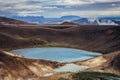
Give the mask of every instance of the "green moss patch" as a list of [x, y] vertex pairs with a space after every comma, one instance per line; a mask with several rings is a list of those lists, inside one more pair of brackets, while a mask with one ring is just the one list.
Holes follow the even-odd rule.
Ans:
[[72, 76], [73, 79], [76, 80], [111, 80], [109, 79], [114, 80], [120, 80], [120, 76], [113, 74], [109, 73], [95, 72], [79, 72], [81, 73], [76, 73], [73, 75]]

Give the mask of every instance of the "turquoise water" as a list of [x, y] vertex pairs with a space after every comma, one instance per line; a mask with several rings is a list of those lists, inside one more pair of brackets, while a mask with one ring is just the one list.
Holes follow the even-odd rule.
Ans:
[[71, 63], [72, 64], [67, 64], [63, 66], [57, 68], [50, 72], [43, 75], [44, 76], [50, 76], [56, 73], [61, 72], [76, 72], [83, 71], [89, 68], [88, 66], [82, 66]]
[[36, 59], [40, 59], [53, 61], [62, 62], [71, 62], [84, 60], [96, 57], [97, 56], [102, 55], [100, 53], [96, 53], [84, 51], [82, 50], [69, 48], [65, 48], [51, 47], [46, 47], [44, 48], [28, 48], [15, 50], [11, 51], [14, 53], [19, 54], [28, 58]]
[[82, 66], [74, 64], [67, 64], [63, 66], [55, 69], [54, 68], [54, 72], [76, 72], [83, 71], [88, 68], [90, 68], [86, 66]]

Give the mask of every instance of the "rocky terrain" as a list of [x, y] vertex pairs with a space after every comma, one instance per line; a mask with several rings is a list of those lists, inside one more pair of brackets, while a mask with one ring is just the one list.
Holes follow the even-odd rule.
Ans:
[[[61, 73], [55, 74], [49, 77], [42, 77], [43, 74], [50, 72], [54, 69], [64, 64], [62, 64], [55, 62], [48, 61], [42, 60], [36, 60], [25, 58], [23, 56], [12, 54], [14, 53], [5, 52], [13, 49], [29, 47], [34, 47], [53, 46], [70, 47], [95, 52], [99, 52], [103, 54], [105, 54], [104, 55], [91, 59], [82, 61], [74, 62], [74, 64], [81, 65], [89, 66], [90, 68], [85, 71], [91, 71], [104, 72], [113, 73], [119, 75], [120, 73], [120, 50], [120, 35], [120, 27], [118, 26], [108, 26], [88, 25], [79, 25], [71, 27], [67, 27], [63, 28], [63, 26], [59, 26], [59, 28], [53, 27], [33, 26], [35, 25], [30, 26], [31, 24], [24, 26], [21, 22], [21, 21], [14, 24], [21, 24], [19, 25], [11, 25], [11, 26], [3, 24], [4, 23], [0, 24], [0, 72], [0, 78], [6, 80], [4, 79], [17, 80], [15, 79], [21, 80], [34, 79], [35, 78], [39, 80], [71, 80], [69, 79], [62, 79], [68, 77], [72, 79], [70, 74], [74, 75], [74, 73]], [[10, 23], [13, 24], [14, 20], [10, 20], [10, 22], [5, 20], [6, 23]]]
[[42, 45], [51, 44], [53, 46], [55, 45], [51, 43], [54, 43], [61, 46], [66, 46], [81, 49], [89, 51], [99, 52], [104, 53], [106, 53], [118, 50], [120, 49], [120, 45], [119, 47], [120, 41], [119, 43], [120, 37], [119, 38], [120, 31], [119, 33], [120, 27], [118, 26], [104, 26], [86, 25], [80, 25], [71, 27], [61, 28], [50, 27], [34, 26], [19, 26], [19, 29], [18, 26], [8, 26], [0, 25], [1, 26], [0, 29], [0, 48], [5, 48], [29, 46], [38, 45]]

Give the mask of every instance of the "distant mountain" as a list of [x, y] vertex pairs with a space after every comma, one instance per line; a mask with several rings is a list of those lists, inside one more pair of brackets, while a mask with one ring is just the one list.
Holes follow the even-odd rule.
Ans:
[[109, 16], [107, 17], [98, 17], [99, 20], [106, 19], [118, 21], [120, 21], [120, 16]]
[[11, 18], [24, 21], [31, 23], [40, 24], [58, 24], [66, 20], [67, 20], [71, 21], [76, 20], [80, 18], [79, 16], [69, 15], [71, 16], [63, 16], [59, 18], [46, 18], [42, 16], [36, 16], [38, 17], [32, 16], [24, 16], [26, 17], [18, 16], [13, 16], [9, 18]]
[[65, 21], [60, 24], [62, 25], [77, 25], [77, 24], [69, 21]]
[[74, 22], [74, 23], [86, 25], [120, 25], [120, 21], [116, 21], [119, 19], [113, 19], [112, 21], [112, 18], [107, 19], [109, 18], [95, 18], [97, 19], [91, 18], [81, 18], [77, 20], [72, 21]]
[[114, 21], [116, 24], [120, 25], [120, 21]]
[[118, 23], [110, 19], [102, 19], [97, 21], [99, 25], [120, 25]]
[[59, 18], [46, 18], [43, 16], [14, 16], [10, 17], [10, 18], [24, 21], [29, 23], [38, 24], [60, 24], [65, 21], [68, 21], [74, 23], [85, 25], [120, 25], [120, 17], [119, 16], [113, 17], [102, 17], [94, 18], [90, 18], [82, 17], [84, 18], [77, 16], [73, 15], [69, 15], [67, 16], [63, 16]]
[[72, 16], [63, 16], [59, 19], [66, 20], [73, 20], [71, 21], [76, 20], [80, 18], [79, 16], [75, 16], [71, 15]]
[[77, 20], [72, 21], [75, 23], [80, 24], [85, 24], [83, 25], [89, 24], [87, 25], [91, 24], [98, 25], [97, 21], [95, 19], [89, 18], [81, 18]]
[[99, 20], [103, 22], [107, 22], [112, 24], [115, 25], [120, 25], [120, 16], [110, 16], [108, 17], [98, 17]]
[[38, 17], [32, 16], [11, 16], [13, 17], [8, 17], [10, 18], [20, 20], [25, 21], [29, 23], [33, 23], [37, 24], [42, 20], [45, 18], [42, 16], [36, 16]]

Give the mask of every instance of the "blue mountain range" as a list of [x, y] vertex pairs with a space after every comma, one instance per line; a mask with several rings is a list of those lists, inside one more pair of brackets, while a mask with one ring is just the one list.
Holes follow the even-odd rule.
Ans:
[[104, 24], [102, 25], [110, 25], [108, 24], [113, 25], [120, 25], [120, 16], [116, 16], [108, 17], [104, 16], [106, 17], [99, 17], [95, 19], [93, 18], [80, 17], [75, 15], [70, 15], [66, 16], [63, 16], [59, 18], [46, 18], [43, 16], [13, 16], [8, 18], [11, 18], [24, 21], [35, 24], [60, 24], [62, 22], [66, 21], [73, 22], [79, 24], [89, 24], [100, 25]]
[[24, 21], [31, 23], [42, 24], [56, 24], [66, 20], [72, 21], [76, 20], [80, 18], [79, 16], [70, 15], [68, 16], [63, 16], [59, 18], [46, 18], [43, 16], [36, 16], [38, 17], [30, 16], [24, 16], [26, 17], [22, 16], [24, 17], [20, 16], [13, 16], [8, 18], [11, 18]]

